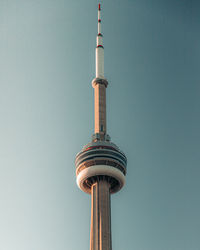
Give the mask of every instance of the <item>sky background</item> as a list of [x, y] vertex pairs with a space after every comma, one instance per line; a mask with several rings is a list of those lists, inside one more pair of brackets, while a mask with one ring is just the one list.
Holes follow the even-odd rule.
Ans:
[[[93, 90], [91, 82], [95, 74], [95, 46], [97, 30], [97, 0], [0, 0], [0, 250], [89, 250], [90, 214], [90, 196], [79, 190], [76, 184], [74, 158], [83, 146], [90, 141], [93, 130]], [[112, 140], [125, 152], [128, 159], [127, 185], [118, 193], [112, 196], [112, 228], [113, 250], [200, 250], [200, 195], [200, 31], [200, 2], [191, 0], [105, 0], [102, 3], [102, 29], [104, 36], [105, 58], [105, 75], [109, 82], [107, 90], [107, 120], [108, 132]]]

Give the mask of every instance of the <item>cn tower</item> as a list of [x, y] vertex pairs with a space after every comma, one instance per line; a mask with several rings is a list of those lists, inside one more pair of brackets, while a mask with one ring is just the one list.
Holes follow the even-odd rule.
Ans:
[[76, 179], [78, 187], [83, 191], [91, 195], [91, 218], [90, 241], [90, 250], [112, 250], [111, 223], [111, 210], [110, 195], [119, 191], [124, 186], [125, 182], [126, 168], [127, 160], [125, 155], [115, 144], [111, 142], [110, 137], [107, 133], [106, 126], [106, 89], [108, 85], [108, 82], [104, 76], [104, 57], [103, 36], [101, 30], [101, 6], [99, 3], [98, 8], [98, 28], [96, 52], [96, 76], [92, 82], [92, 86], [94, 89], [94, 106], [95, 114], [94, 133], [91, 142], [84, 146], [82, 150], [77, 155], [75, 160], [76, 170]]

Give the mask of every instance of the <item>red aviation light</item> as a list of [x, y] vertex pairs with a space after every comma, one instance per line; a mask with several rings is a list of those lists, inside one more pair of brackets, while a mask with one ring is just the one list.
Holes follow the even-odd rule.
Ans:
[[99, 12], [101, 9], [101, 4], [99, 3], [98, 8]]

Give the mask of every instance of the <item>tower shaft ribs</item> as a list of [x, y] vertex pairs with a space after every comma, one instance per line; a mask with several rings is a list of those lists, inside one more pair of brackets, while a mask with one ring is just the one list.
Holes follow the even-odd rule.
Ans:
[[112, 249], [111, 240], [111, 223], [110, 202], [110, 184], [105, 180], [101, 180], [101, 179], [92, 185], [91, 192], [91, 200], [92, 204], [91, 209], [91, 222], [90, 243], [90, 250], [110, 250]]
[[106, 89], [105, 85], [101, 84], [96, 84], [94, 88], [95, 104], [95, 133], [106, 134]]

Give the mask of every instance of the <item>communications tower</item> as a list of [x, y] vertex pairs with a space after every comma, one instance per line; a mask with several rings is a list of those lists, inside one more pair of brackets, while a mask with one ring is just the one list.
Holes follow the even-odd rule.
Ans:
[[119, 191], [124, 186], [125, 182], [126, 168], [127, 160], [125, 155], [115, 144], [111, 142], [110, 137], [107, 133], [106, 128], [106, 90], [108, 83], [104, 76], [104, 57], [103, 36], [101, 30], [101, 6], [99, 3], [98, 8], [98, 28], [96, 54], [96, 78], [91, 82], [94, 89], [94, 100], [95, 120], [94, 133], [92, 136], [92, 141], [83, 147], [83, 149], [77, 154], [75, 162], [76, 168], [76, 177], [78, 187], [83, 191], [91, 195], [91, 219], [90, 242], [90, 250], [112, 250], [111, 231], [111, 218], [110, 195]]

